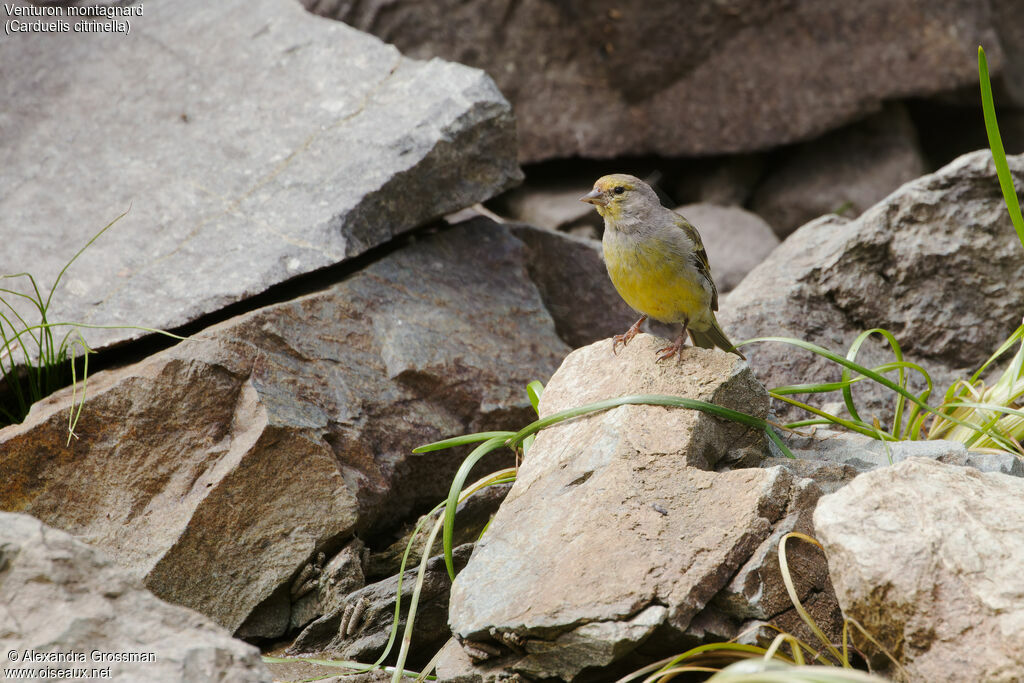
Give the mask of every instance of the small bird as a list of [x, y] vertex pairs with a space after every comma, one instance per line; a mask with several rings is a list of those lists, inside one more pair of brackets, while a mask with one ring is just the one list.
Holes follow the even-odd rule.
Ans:
[[682, 323], [682, 331], [671, 345], [659, 350], [659, 362], [680, 353], [688, 333], [695, 345], [704, 348], [718, 347], [745, 358], [728, 339], [717, 322], [714, 312], [718, 310], [717, 290], [712, 279], [707, 256], [698, 231], [686, 218], [662, 205], [653, 189], [639, 178], [625, 174], [612, 174], [598, 179], [592, 191], [579, 199], [593, 205], [604, 219], [603, 254], [609, 275], [620, 296], [642, 316], [626, 333], [613, 336], [613, 352], [620, 343], [624, 346], [638, 334], [640, 325], [649, 317], [667, 323]]

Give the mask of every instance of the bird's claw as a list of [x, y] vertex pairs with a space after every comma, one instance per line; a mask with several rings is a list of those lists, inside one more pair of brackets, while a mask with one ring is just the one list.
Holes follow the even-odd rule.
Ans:
[[632, 328], [624, 334], [614, 335], [613, 338], [613, 354], [617, 354], [617, 349], [620, 344], [624, 347], [637, 335], [637, 331]]
[[682, 348], [682, 344], [673, 343], [673, 344], [658, 350], [657, 353], [659, 354], [657, 358], [658, 362], [666, 360], [679, 353]]
[[662, 348], [657, 351], [658, 355], [657, 362], [663, 361], [675, 356], [681, 357], [681, 352], [685, 344], [686, 334], [686, 328], [684, 324], [682, 332], [671, 345]]
[[647, 318], [645, 314], [623, 334], [615, 335], [612, 337], [613, 343], [613, 354], [617, 354], [617, 349], [620, 343], [624, 348], [639, 332], [639, 328]]

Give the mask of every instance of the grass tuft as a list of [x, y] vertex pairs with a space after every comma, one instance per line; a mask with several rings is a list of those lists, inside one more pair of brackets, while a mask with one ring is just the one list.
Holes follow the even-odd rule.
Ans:
[[[162, 330], [136, 326], [97, 325], [69, 322], [51, 322], [48, 317], [54, 294], [62, 278], [78, 257], [130, 211], [130, 206], [87, 241], [61, 269], [45, 297], [34, 276], [28, 272], [0, 275], [0, 280], [26, 279], [31, 293], [27, 294], [8, 287], [0, 287], [0, 427], [22, 422], [35, 402], [70, 384], [73, 388], [69, 416], [67, 445], [75, 436], [75, 429], [85, 403], [88, 372], [88, 357], [93, 352], [82, 334], [81, 329], [134, 329], [161, 334], [180, 340], [184, 338]], [[11, 302], [15, 299], [27, 300], [38, 315], [38, 322], [30, 323]], [[81, 382], [79, 386], [78, 359], [81, 359]], [[58, 331], [67, 328], [62, 337]]]

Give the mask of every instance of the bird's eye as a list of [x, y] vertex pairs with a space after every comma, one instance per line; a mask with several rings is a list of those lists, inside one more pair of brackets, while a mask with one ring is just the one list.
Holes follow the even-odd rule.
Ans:
[[614, 193], [620, 195], [624, 193], [625, 189], [623, 186], [616, 186], [613, 190]]

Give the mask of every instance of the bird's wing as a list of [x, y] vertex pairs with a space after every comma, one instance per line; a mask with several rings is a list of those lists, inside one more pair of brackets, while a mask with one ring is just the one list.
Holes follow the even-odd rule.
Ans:
[[711, 293], [711, 311], [718, 311], [718, 298], [717, 289], [712, 278], [708, 258], [700, 236], [696, 228], [684, 217], [677, 213], [673, 212], [675, 225], [683, 230], [687, 237], [693, 244], [693, 251], [694, 263], [700, 273], [709, 284]]

